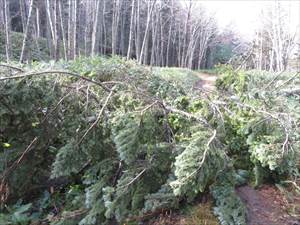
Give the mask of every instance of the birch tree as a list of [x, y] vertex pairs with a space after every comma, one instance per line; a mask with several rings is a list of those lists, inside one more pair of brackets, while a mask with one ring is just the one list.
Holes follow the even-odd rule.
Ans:
[[9, 6], [9, 2], [8, 0], [4, 0], [4, 12], [5, 30], [5, 39], [6, 57], [7, 62], [9, 62], [11, 57], [11, 44], [10, 27], [10, 17]]
[[112, 55], [115, 55], [117, 52], [117, 42], [119, 26], [120, 15], [120, 11], [121, 5], [120, 0], [113, 0], [113, 9], [112, 26], [112, 36], [111, 40], [112, 46]]
[[[144, 36], [140, 53], [139, 63], [142, 63], [147, 61], [146, 54], [145, 52], [147, 47], [148, 47], [148, 38], [149, 34], [150, 24], [151, 19], [153, 10], [156, 3], [156, 0], [152, 0], [154, 1], [147, 1], [147, 19], [146, 26], [144, 34]], [[145, 54], [145, 58], [143, 58], [144, 56]]]
[[135, 13], [136, 9], [135, 8], [135, 4], [136, 0], [132, 0], [131, 9], [130, 23], [129, 34], [128, 48], [127, 53], [127, 60], [131, 58], [131, 52], [133, 39], [134, 31]]
[[25, 53], [28, 39], [31, 34], [31, 23], [32, 15], [34, 0], [30, 0], [30, 2], [28, 16], [26, 24], [26, 26], [23, 40], [22, 45], [21, 53], [20, 58], [20, 62], [23, 62], [25, 57]]
[[95, 5], [96, 11], [94, 17], [93, 27], [92, 34], [92, 39], [91, 54], [94, 55], [96, 54], [96, 49], [95, 49], [97, 38], [98, 18], [99, 20], [99, 11], [100, 1], [98, 0], [96, 0], [95, 4], [97, 5]]

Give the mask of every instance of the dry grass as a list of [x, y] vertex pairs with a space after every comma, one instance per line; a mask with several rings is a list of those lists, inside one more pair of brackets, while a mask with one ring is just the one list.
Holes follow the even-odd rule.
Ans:
[[186, 217], [185, 224], [183, 225], [219, 225], [219, 223], [217, 219], [214, 215], [212, 211], [212, 202], [208, 201], [210, 202], [204, 203], [202, 203], [197, 205], [192, 208], [189, 215], [187, 216]]
[[212, 203], [213, 202], [209, 201], [205, 203], [200, 203], [192, 207], [188, 210], [188, 212], [183, 215], [178, 213], [179, 212], [172, 212], [161, 214], [156, 219], [151, 221], [145, 224], [150, 225], [219, 225], [219, 223], [217, 219], [214, 215], [212, 211]]

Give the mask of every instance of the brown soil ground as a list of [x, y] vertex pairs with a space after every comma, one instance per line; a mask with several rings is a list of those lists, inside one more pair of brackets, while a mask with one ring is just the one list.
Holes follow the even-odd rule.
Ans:
[[[244, 186], [237, 188], [236, 192], [240, 197], [245, 204], [247, 208], [247, 219], [248, 225], [300, 225], [300, 218], [290, 215], [289, 211], [291, 206], [283, 195], [275, 186], [265, 185], [258, 189], [254, 189], [249, 186]], [[300, 206], [300, 202], [298, 201], [299, 206]]]
[[199, 89], [203, 89], [206, 90], [211, 91], [215, 89], [215, 87], [214, 85], [217, 78], [217, 75], [203, 73], [199, 73], [198, 75], [201, 80], [195, 84], [195, 88]]

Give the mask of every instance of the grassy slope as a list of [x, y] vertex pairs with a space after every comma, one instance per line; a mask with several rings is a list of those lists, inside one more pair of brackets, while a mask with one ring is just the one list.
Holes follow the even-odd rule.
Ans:
[[162, 78], [167, 80], [170, 81], [182, 84], [184, 87], [188, 88], [192, 88], [197, 82], [201, 80], [197, 74], [197, 72], [187, 69], [182, 68], [170, 67], [163, 67], [165, 68], [159, 67], [154, 67], [153, 70], [154, 74], [161, 76]]

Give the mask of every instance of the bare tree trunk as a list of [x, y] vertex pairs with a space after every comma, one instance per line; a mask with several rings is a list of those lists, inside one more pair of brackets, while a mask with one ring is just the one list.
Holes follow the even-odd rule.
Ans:
[[77, 54], [77, 18], [78, 10], [77, 12], [78, 6], [78, 0], [75, 0], [74, 3], [74, 12], [73, 10], [74, 16], [73, 32], [73, 50], [74, 56], [73, 54], [73, 59], [75, 59]]
[[33, 8], [34, 0], [30, 0], [30, 3], [28, 16], [27, 20], [26, 27], [24, 35], [24, 39], [23, 40], [21, 54], [20, 58], [20, 62], [23, 62], [25, 57], [25, 53], [27, 41], [29, 37], [31, 31], [30, 29], [30, 25], [32, 16], [32, 12]]
[[172, 22], [171, 20], [169, 29], [168, 34], [167, 48], [166, 55], [166, 66], [170, 66], [170, 50], [171, 40], [172, 30], [172, 26], [173, 20]]
[[61, 33], [63, 46], [64, 59], [67, 60], [67, 51], [66, 40], [65, 36], [64, 23], [62, 11], [62, 5], [61, 1], [58, 1], [58, 8], [59, 12], [60, 24]]
[[[48, 19], [51, 36], [51, 43], [52, 53], [52, 58], [56, 58], [57, 46], [57, 41], [55, 24], [55, 16], [52, 9], [52, 5], [50, 5], [50, 1], [48, 0], [46, 0], [46, 8]], [[51, 20], [53, 19], [54, 21]], [[53, 1], [52, 2], [53, 4]]]
[[10, 26], [10, 18], [9, 5], [9, 1], [5, 0], [4, 1], [4, 10], [5, 28], [5, 33], [6, 39], [5, 37], [6, 51], [6, 59], [8, 63], [10, 61], [11, 53], [11, 45]]
[[106, 26], [105, 22], [106, 22], [105, 16], [106, 10], [106, 1], [103, 1], [103, 5], [102, 20], [103, 37], [102, 50], [103, 48], [102, 54], [106, 54], [107, 42], [107, 35]]
[[89, 45], [91, 41], [90, 42], [91, 34], [91, 24], [93, 23], [92, 14], [95, 12], [92, 9], [93, 6], [91, 5], [95, 2], [90, 1], [86, 1], [84, 7], [85, 5], [85, 26], [84, 31], [85, 29], [84, 36], [84, 48], [85, 56], [89, 55], [91, 50], [90, 46]]
[[133, 33], [134, 27], [134, 22], [135, 6], [135, 0], [132, 0], [132, 4], [130, 24], [129, 35], [128, 49], [127, 54], [127, 60], [131, 58], [131, 52], [133, 37], [134, 31]]
[[55, 60], [58, 61], [60, 57], [60, 48], [59, 43], [60, 45], [59, 36], [59, 18], [58, 20], [59, 16], [58, 5], [60, 0], [55, 0], [54, 5], [54, 25], [55, 41], [55, 47], [56, 45], [55, 54]]
[[40, 14], [39, 9], [40, 8], [36, 7], [36, 34], [39, 39], [41, 35], [40, 28]]
[[117, 52], [117, 47], [118, 31], [120, 15], [120, 0], [114, 0], [113, 3], [113, 11], [112, 28], [112, 55], [115, 55]]
[[150, 66], [154, 65], [156, 62], [155, 63], [156, 58], [156, 54], [155, 54], [157, 49], [156, 48], [158, 40], [157, 39], [157, 30], [158, 22], [157, 18], [159, 17], [156, 17], [155, 21], [153, 18], [152, 23], [152, 42], [151, 53], [150, 62]]
[[160, 26], [160, 52], [158, 65], [161, 66], [165, 66], [165, 62], [164, 57], [165, 48], [164, 43], [165, 43], [164, 38], [164, 24], [162, 20], [162, 19], [163, 14], [162, 16], [161, 11], [160, 9], [160, 14], [159, 18], [160, 24], [159, 22]]
[[0, 0], [0, 30], [5, 30], [5, 20], [4, 5], [4, 0]]
[[70, 0], [68, 2], [68, 36], [67, 34], [68, 40], [68, 59], [69, 59], [73, 58], [72, 51], [72, 26], [71, 28], [72, 24], [72, 12], [73, 6], [72, 8], [73, 2], [74, 1]]
[[136, 57], [137, 60], [141, 59], [140, 58], [140, 44], [141, 39], [140, 32], [141, 34], [140, 25], [140, 6], [141, 2], [138, 0], [137, 1], [137, 5], [136, 18], [135, 16], [136, 22], [135, 20], [136, 27], [135, 38], [136, 36], [135, 41]]
[[26, 15], [25, 4], [24, 0], [19, 0], [20, 8], [20, 12], [22, 25], [22, 29], [23, 33], [25, 32], [26, 28]]
[[[143, 62], [143, 56], [147, 54], [146, 50], [148, 46], [148, 41], [149, 33], [150, 23], [152, 15], [153, 10], [156, 3], [156, 0], [152, 0], [154, 1], [149, 1], [147, 2], [148, 6], [148, 10], [147, 17], [146, 27], [143, 41], [140, 55], [139, 62], [140, 64], [146, 61], [146, 59], [145, 57]], [[151, 4], [152, 2], [152, 6]]]
[[97, 39], [97, 33], [98, 23], [99, 13], [99, 9], [100, 1], [98, 1], [100, 0], [96, 1], [96, 9], [94, 21], [93, 25], [92, 36], [92, 43], [91, 52], [93, 56], [96, 54], [95, 48]]
[[187, 16], [184, 27], [184, 35], [183, 33], [184, 37], [183, 44], [182, 55], [180, 65], [183, 67], [185, 67], [185, 63], [183, 62], [185, 62], [187, 43], [188, 33], [190, 17], [192, 6], [192, 0], [190, 0], [189, 3], [188, 9]]
[[128, 11], [128, 7], [125, 6], [127, 5], [122, 5], [121, 8], [121, 24], [120, 41], [119, 39], [120, 43], [119, 54], [123, 56], [126, 56], [127, 54], [126, 47], [125, 38], [127, 38], [126, 31], [126, 19]]

